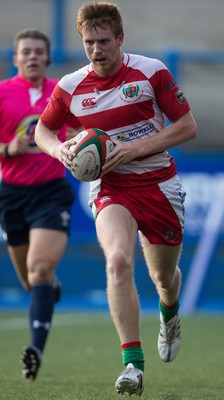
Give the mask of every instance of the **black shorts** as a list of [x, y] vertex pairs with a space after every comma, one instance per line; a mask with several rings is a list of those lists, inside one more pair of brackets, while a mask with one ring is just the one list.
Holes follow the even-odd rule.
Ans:
[[3, 180], [0, 184], [0, 221], [3, 232], [3, 236], [8, 245], [15, 246], [29, 242], [29, 230], [35, 228], [42, 228], [63, 231], [69, 234], [71, 222], [71, 208], [75, 197], [72, 185], [65, 179], [59, 179], [39, 186], [23, 186], [7, 184]]

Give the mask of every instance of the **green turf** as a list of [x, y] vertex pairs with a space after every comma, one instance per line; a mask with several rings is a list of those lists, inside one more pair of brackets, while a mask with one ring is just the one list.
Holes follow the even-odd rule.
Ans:
[[[114, 382], [123, 368], [121, 360], [121, 354], [119, 342], [110, 318], [107, 314], [56, 313], [54, 320], [54, 325], [47, 344], [43, 364], [36, 381], [31, 383], [21, 379], [21, 366], [17, 359], [22, 347], [28, 343], [28, 325], [25, 313], [6, 313], [0, 312], [0, 400], [109, 400], [130, 398], [126, 396], [119, 396], [114, 389]], [[157, 351], [158, 316], [144, 315], [141, 322], [142, 334], [142, 341], [146, 359], [145, 374], [145, 390], [142, 398], [152, 400], [224, 400], [224, 316], [196, 316], [182, 319], [182, 333], [183, 341], [181, 350], [176, 360], [169, 364], [163, 363], [159, 358]]]

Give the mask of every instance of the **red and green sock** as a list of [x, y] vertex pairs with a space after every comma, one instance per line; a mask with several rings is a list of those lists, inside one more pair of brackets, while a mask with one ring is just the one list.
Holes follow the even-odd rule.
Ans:
[[179, 300], [177, 300], [173, 305], [167, 306], [160, 298], [159, 304], [159, 308], [163, 316], [164, 321], [167, 322], [176, 315], [178, 314], [179, 306]]
[[132, 363], [134, 367], [141, 370], [142, 371], [144, 371], [144, 356], [143, 351], [141, 347], [141, 343], [138, 341], [133, 341], [135, 342], [131, 342], [125, 343], [121, 345], [122, 349], [122, 353], [123, 363], [125, 365], [129, 365], [127, 364]]

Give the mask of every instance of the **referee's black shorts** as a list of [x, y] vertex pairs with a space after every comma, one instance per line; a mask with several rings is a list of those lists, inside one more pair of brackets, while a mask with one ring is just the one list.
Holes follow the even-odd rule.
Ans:
[[33, 228], [43, 228], [63, 231], [69, 234], [71, 222], [71, 209], [75, 196], [72, 186], [67, 180], [62, 178], [47, 183], [43, 185], [33, 186], [29, 186], [11, 185], [1, 180], [0, 187], [0, 221], [3, 232], [3, 236], [8, 245], [15, 246], [29, 242], [29, 231]]

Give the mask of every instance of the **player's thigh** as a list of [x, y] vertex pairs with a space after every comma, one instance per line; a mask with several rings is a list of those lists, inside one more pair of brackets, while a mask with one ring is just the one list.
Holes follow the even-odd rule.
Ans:
[[159, 276], [173, 274], [178, 264], [180, 256], [182, 245], [177, 245], [173, 246], [160, 244], [152, 245], [144, 235], [140, 232], [140, 239], [144, 255], [149, 271], [152, 276], [156, 274], [157, 275], [161, 275]]
[[96, 229], [98, 238], [106, 256], [107, 257], [114, 253], [118, 250], [122, 250], [130, 260], [131, 264], [133, 262], [133, 258], [137, 232], [137, 224], [135, 220], [130, 213], [125, 207], [118, 204], [112, 204], [102, 209], [98, 215], [96, 221]]
[[27, 259], [27, 263], [29, 270], [36, 266], [53, 270], [57, 265], [61, 259], [65, 251], [67, 242], [67, 233], [63, 231], [57, 230], [45, 229], [39, 228], [35, 228], [30, 230], [30, 241], [28, 254]]

